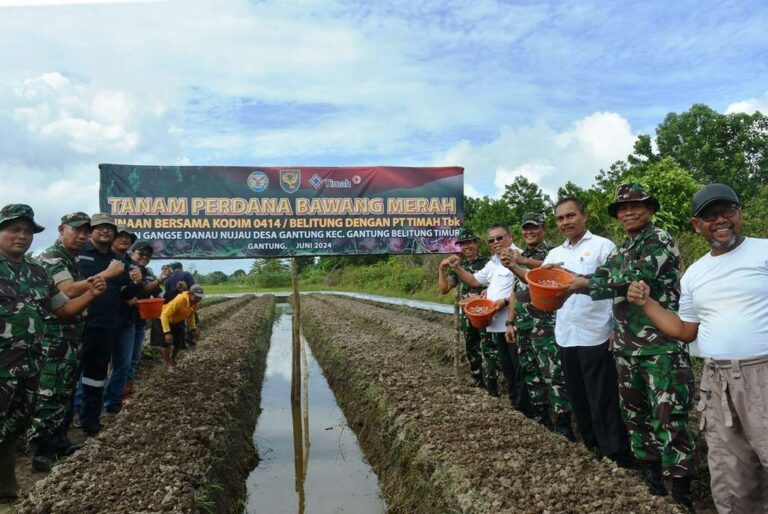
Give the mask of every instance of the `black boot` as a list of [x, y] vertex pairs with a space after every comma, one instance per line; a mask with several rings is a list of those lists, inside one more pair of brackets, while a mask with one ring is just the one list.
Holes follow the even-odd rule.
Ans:
[[689, 513], [695, 513], [696, 511], [693, 502], [691, 492], [691, 477], [672, 477], [672, 487], [671, 494], [673, 498], [677, 503], [686, 508]]
[[475, 387], [481, 388], [485, 388], [486, 386], [482, 376], [482, 374], [474, 374], [473, 372], [472, 377], [472, 385]]
[[665, 487], [662, 476], [661, 462], [650, 462], [644, 461], [641, 467], [643, 477], [648, 487], [651, 494], [655, 496], [666, 496], [668, 492]]
[[498, 388], [498, 382], [496, 377], [489, 377], [486, 383], [486, 388], [489, 394], [494, 397], [498, 397], [500, 396]]
[[49, 472], [53, 466], [57, 461], [56, 452], [47, 439], [38, 438], [34, 442], [35, 449], [31, 464], [32, 470], [36, 472]]
[[16, 440], [0, 442], [0, 499], [15, 499], [18, 494], [18, 483], [16, 479], [15, 469], [16, 455]]
[[571, 442], [576, 442], [576, 437], [573, 431], [571, 417], [572, 417], [570, 411], [565, 413], [559, 414], [555, 417], [553, 432], [564, 437]]
[[81, 446], [70, 441], [67, 436], [58, 436], [54, 441], [52, 446], [58, 459], [65, 457], [70, 456], [76, 452]]
[[553, 426], [551, 418], [549, 412], [548, 406], [545, 405], [541, 406], [533, 406], [532, 404], [531, 409], [532, 414], [532, 419], [547, 428], [551, 430]]

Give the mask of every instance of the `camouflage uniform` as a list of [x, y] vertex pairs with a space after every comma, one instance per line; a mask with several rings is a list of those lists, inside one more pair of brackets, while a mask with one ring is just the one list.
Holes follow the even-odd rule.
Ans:
[[[36, 410], [28, 434], [29, 441], [39, 437], [49, 438], [61, 430], [66, 430], [67, 419], [71, 414], [71, 400], [76, 381], [85, 323], [82, 316], [62, 320], [50, 314], [45, 320], [45, 333], [42, 343], [42, 347], [45, 360], [40, 377]], [[82, 279], [75, 263], [75, 258], [71, 256], [61, 242], [58, 240], [38, 257], [38, 261], [46, 270], [56, 284], [66, 280], [77, 282]], [[88, 222], [87, 215], [82, 214]]]
[[[571, 412], [570, 402], [566, 393], [562, 366], [554, 335], [555, 313], [543, 312], [532, 305], [528, 288], [521, 284], [516, 295], [515, 316], [515, 326], [522, 376], [528, 387], [531, 402], [534, 412], [541, 414], [547, 413], [550, 406], [556, 416]], [[543, 261], [551, 248], [546, 242], [542, 242], [537, 247], [521, 252], [524, 257]]]
[[[54, 310], [63, 306], [68, 300], [66, 296], [58, 291], [52, 279], [40, 265], [25, 260], [19, 263], [11, 262], [0, 252], [0, 443], [14, 440], [25, 433], [33, 414], [41, 366], [43, 358], [42, 341], [44, 330], [44, 320]], [[33, 219], [34, 212], [28, 206], [16, 204], [4, 207], [0, 216], [0, 223], [22, 217]], [[36, 232], [43, 229], [36, 226]]]
[[[473, 327], [464, 313], [463, 309], [459, 309], [461, 326], [465, 341], [465, 348], [472, 376], [477, 380], [483, 378], [483, 371], [485, 371], [485, 377], [489, 383], [496, 383], [499, 366], [497, 350], [488, 333], [484, 330]], [[455, 273], [451, 271], [446, 278], [449, 282], [459, 288], [459, 297], [463, 298], [467, 296], [479, 294], [483, 288], [471, 288], [459, 280]], [[489, 259], [486, 257], [479, 256], [471, 261], [465, 261], [462, 266], [472, 274], [484, 268]], [[485, 362], [485, 370], [482, 369]]]
[[[688, 426], [688, 416], [694, 396], [693, 375], [689, 356], [683, 344], [664, 335], [645, 314], [642, 308], [626, 301], [626, 294], [629, 282], [642, 280], [650, 286], [650, 296], [667, 309], [677, 311], [679, 298], [679, 252], [675, 243], [667, 232], [649, 223], [639, 234], [622, 242], [609, 256], [603, 266], [597, 268], [590, 280], [589, 293], [593, 300], [614, 298], [613, 312], [616, 336], [614, 352], [617, 365], [622, 413], [628, 428], [633, 453], [639, 460], [654, 463], [661, 462], [665, 476], [676, 478], [692, 476], [696, 471], [695, 449], [693, 435]], [[622, 201], [638, 201], [642, 190], [639, 185], [633, 184], [619, 187], [616, 204]]]

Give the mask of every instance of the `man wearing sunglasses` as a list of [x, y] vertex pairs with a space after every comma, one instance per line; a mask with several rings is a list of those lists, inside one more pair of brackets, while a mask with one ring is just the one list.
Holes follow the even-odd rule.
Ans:
[[487, 240], [494, 254], [485, 266], [479, 271], [472, 273], [463, 268], [457, 256], [450, 257], [450, 264], [459, 279], [470, 287], [476, 288], [487, 287], [486, 298], [496, 303], [496, 312], [491, 323], [486, 329], [493, 339], [497, 349], [502, 372], [508, 385], [508, 393], [511, 404], [529, 417], [533, 416], [529, 403], [527, 389], [521, 377], [517, 347], [514, 342], [508, 343], [505, 337], [510, 295], [514, 288], [516, 280], [514, 273], [500, 262], [500, 254], [509, 250], [520, 250], [512, 243], [508, 228], [500, 223], [489, 227]]
[[705, 359], [700, 388], [701, 425], [709, 448], [708, 459], [713, 499], [719, 513], [768, 512], [768, 366], [768, 240], [743, 237], [741, 203], [735, 192], [725, 184], [710, 184], [699, 190], [693, 197], [693, 226], [709, 243], [711, 250], [688, 268], [681, 280], [680, 306], [677, 315], [652, 298], [652, 288], [644, 281], [633, 282], [628, 289], [627, 300], [642, 307], [647, 316], [668, 336], [687, 343], [697, 339], [700, 352]]

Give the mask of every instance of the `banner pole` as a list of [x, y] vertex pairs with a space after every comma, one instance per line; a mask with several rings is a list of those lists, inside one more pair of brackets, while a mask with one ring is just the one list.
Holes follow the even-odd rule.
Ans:
[[454, 321], [456, 336], [455, 340], [453, 364], [455, 377], [459, 379], [459, 366], [461, 347], [461, 340], [462, 334], [460, 316], [461, 285], [459, 284], [456, 288], [456, 300], [454, 306]]
[[297, 262], [295, 257], [291, 257], [292, 296], [292, 376], [291, 399], [292, 404], [296, 405], [300, 405], [301, 401], [301, 368], [300, 327], [300, 301], [298, 283]]

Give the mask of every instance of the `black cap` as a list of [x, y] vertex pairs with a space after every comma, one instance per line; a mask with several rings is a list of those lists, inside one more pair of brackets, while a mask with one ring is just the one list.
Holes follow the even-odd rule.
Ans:
[[720, 201], [727, 202], [741, 206], [740, 200], [738, 196], [732, 188], [726, 185], [718, 183], [714, 183], [705, 186], [695, 193], [693, 197], [693, 216], [697, 218], [705, 208], [713, 203]]
[[150, 241], [143, 240], [139, 240], [134, 242], [129, 249], [129, 252], [133, 253], [132, 252], [144, 249], [148, 249], [153, 254], [154, 249]]

